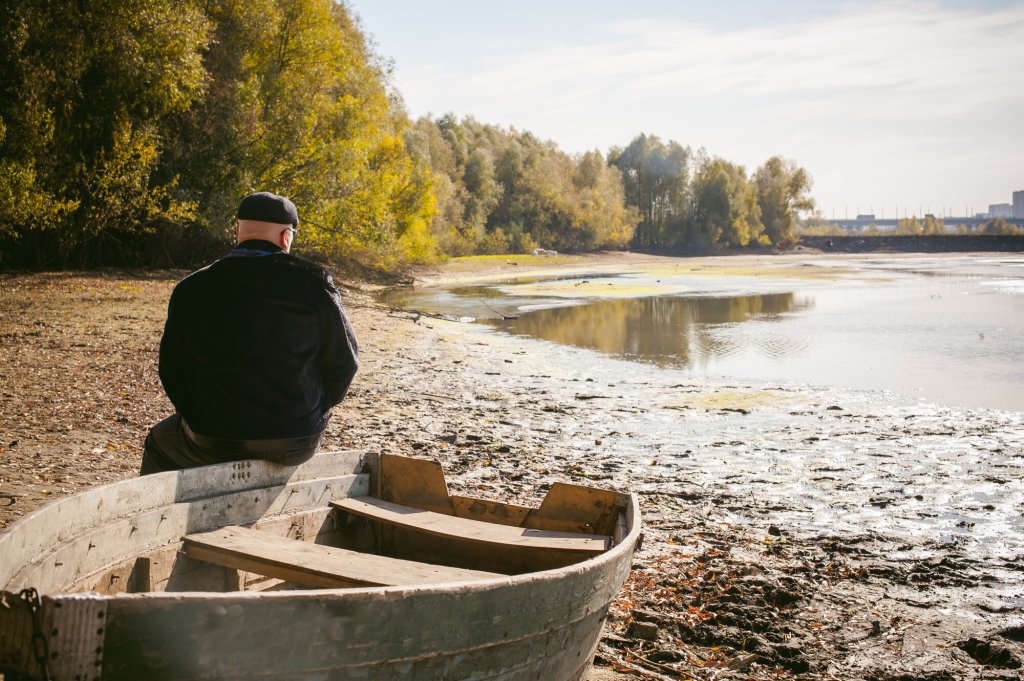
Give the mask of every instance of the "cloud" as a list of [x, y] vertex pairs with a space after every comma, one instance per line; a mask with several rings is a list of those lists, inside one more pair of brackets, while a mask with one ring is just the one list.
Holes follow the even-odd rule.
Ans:
[[682, 21], [638, 19], [608, 24], [580, 39], [558, 42], [507, 41], [478, 60], [466, 59], [457, 64], [398, 66], [399, 85], [414, 113], [453, 111], [486, 121], [531, 130], [573, 151], [625, 143], [641, 130], [707, 148], [710, 152], [750, 164], [780, 152], [809, 166], [822, 181], [851, 183], [879, 154], [899, 154], [920, 166], [953, 156], [968, 160], [972, 168], [984, 167], [986, 158], [1005, 173], [1006, 163], [993, 160], [1024, 140], [1024, 6], [993, 12], [947, 9], [931, 2], [852, 4], [838, 12], [780, 24], [731, 30]]

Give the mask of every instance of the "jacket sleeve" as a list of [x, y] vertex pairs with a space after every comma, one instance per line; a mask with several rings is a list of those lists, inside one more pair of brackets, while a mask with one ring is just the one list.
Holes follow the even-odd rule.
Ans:
[[187, 368], [183, 359], [185, 351], [185, 342], [183, 325], [180, 316], [180, 304], [176, 304], [176, 298], [179, 297], [177, 288], [172, 294], [168, 306], [168, 312], [163, 334], [160, 345], [158, 371], [161, 382], [168, 397], [180, 414], [188, 399], [186, 392], [188, 381], [185, 375]]
[[319, 365], [325, 395], [330, 405], [335, 406], [344, 398], [351, 382], [358, 369], [358, 345], [349, 321], [344, 311], [339, 294], [329, 277], [324, 292], [325, 297], [323, 314], [321, 323], [323, 340]]

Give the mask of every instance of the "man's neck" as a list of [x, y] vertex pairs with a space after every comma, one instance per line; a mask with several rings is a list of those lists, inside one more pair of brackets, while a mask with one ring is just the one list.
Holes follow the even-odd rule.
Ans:
[[268, 251], [272, 253], [282, 252], [283, 250], [280, 246], [272, 242], [260, 239], [247, 239], [237, 243], [235, 247], [237, 249], [265, 251]]

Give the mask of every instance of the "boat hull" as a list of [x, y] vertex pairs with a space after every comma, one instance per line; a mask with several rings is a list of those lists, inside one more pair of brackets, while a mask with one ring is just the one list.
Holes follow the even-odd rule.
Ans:
[[[635, 497], [629, 497], [624, 533], [615, 547], [594, 558], [561, 568], [483, 580], [419, 586], [274, 591], [103, 593], [47, 594], [72, 585], [91, 589], [90, 581], [116, 574], [117, 547], [134, 555], [174, 551], [184, 534], [229, 524], [259, 523], [287, 534], [333, 531], [320, 509], [331, 496], [364, 494], [369, 484], [358, 451], [323, 455], [291, 471], [258, 462], [235, 463], [131, 480], [71, 497], [36, 512], [0, 536], [0, 584], [6, 591], [7, 608], [0, 608], [0, 670], [42, 679], [41, 633], [50, 678], [173, 681], [189, 679], [348, 680], [411, 680], [466, 679], [568, 681], [582, 678], [593, 655], [609, 605], [627, 577], [640, 526]], [[40, 583], [44, 585], [36, 612], [14, 590]], [[166, 588], [174, 586], [174, 575], [154, 573], [146, 578]], [[85, 566], [70, 570], [63, 562], [76, 558]], [[95, 523], [86, 522], [82, 514], [91, 508]], [[112, 506], [116, 500], [132, 500], [120, 510]], [[37, 549], [38, 557], [15, 564]]]

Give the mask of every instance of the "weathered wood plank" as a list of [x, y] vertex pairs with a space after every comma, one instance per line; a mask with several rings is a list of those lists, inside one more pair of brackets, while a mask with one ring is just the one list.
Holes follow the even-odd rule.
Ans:
[[210, 532], [187, 535], [184, 539], [184, 550], [190, 558], [278, 578], [308, 587], [334, 588], [360, 586], [390, 586], [455, 582], [497, 578], [502, 575], [402, 560], [276, 537], [254, 530], [231, 526]]
[[179, 503], [184, 503], [232, 492], [282, 486], [327, 477], [335, 477], [356, 473], [361, 467], [362, 452], [354, 450], [321, 453], [300, 467], [283, 467], [263, 461], [242, 461], [134, 478], [106, 485], [58, 500], [34, 511], [17, 522], [0, 535], [0, 584], [8, 585], [23, 567], [54, 548], [106, 524]]
[[429, 460], [382, 454], [379, 458], [379, 470], [381, 485], [379, 498], [394, 503], [447, 515], [454, 515], [454, 508], [448, 492], [441, 464]]
[[628, 505], [628, 496], [609, 490], [556, 482], [552, 486], [538, 508], [530, 512], [523, 524], [524, 527], [557, 531], [609, 535], [613, 535], [618, 510]]
[[533, 509], [529, 507], [471, 497], [452, 495], [451, 500], [457, 517], [512, 526], [521, 526], [526, 517]]
[[[9, 589], [32, 585], [42, 592], [69, 590], [75, 585], [89, 584], [95, 575], [113, 567], [127, 556], [139, 556], [169, 545], [177, 545], [185, 534], [210, 530], [225, 525], [249, 525], [268, 517], [296, 514], [326, 506], [329, 499], [350, 494], [364, 494], [368, 479], [362, 475], [346, 475], [341, 477], [309, 480], [284, 486], [227, 493], [155, 509], [140, 515], [130, 516], [111, 522], [64, 542], [54, 540], [32, 560], [21, 565], [4, 586]], [[38, 532], [46, 534], [47, 527], [40, 527]]]
[[370, 497], [353, 497], [330, 502], [334, 508], [390, 525], [437, 536], [487, 544], [595, 555], [607, 549], [611, 543], [608, 536], [529, 529], [478, 521], [441, 514], [400, 505]]

